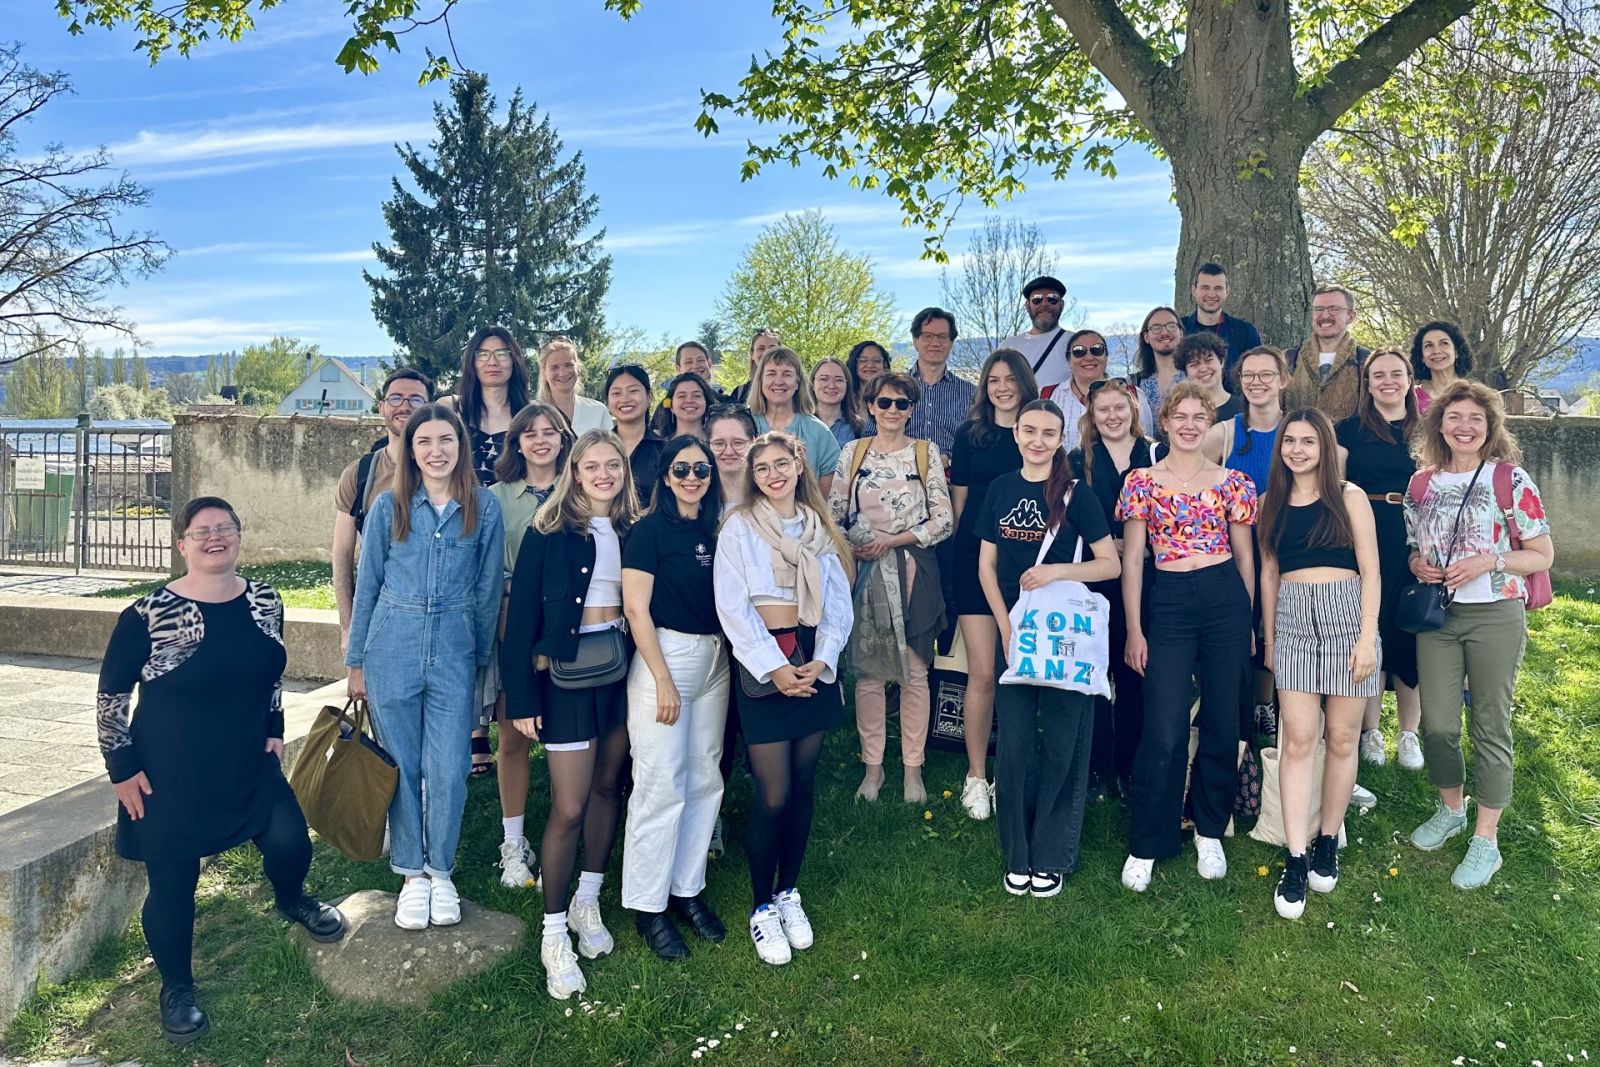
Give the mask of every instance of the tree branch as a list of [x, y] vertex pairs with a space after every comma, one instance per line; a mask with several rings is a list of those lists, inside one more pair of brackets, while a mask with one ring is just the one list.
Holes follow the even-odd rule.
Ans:
[[1155, 130], [1159, 122], [1156, 107], [1160, 93], [1170, 77], [1170, 69], [1164, 65], [1115, 0], [1049, 0], [1050, 6], [1063, 21], [1090, 62], [1104, 74], [1147, 128]]
[[1381, 86], [1408, 57], [1475, 7], [1478, 0], [1412, 0], [1409, 4], [1375, 29], [1359, 44], [1351, 55], [1334, 66], [1322, 82], [1303, 96], [1299, 106], [1301, 114], [1297, 123], [1303, 143], [1309, 146], [1365, 95]]

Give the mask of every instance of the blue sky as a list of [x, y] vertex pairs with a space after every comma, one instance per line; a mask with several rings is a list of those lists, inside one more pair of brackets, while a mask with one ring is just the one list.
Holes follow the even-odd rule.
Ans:
[[[424, 40], [413, 39], [374, 76], [345, 75], [332, 61], [346, 35], [338, 4], [287, 5], [259, 15], [257, 31], [238, 44], [212, 44], [187, 59], [172, 54], [153, 69], [133, 48], [133, 31], [70, 36], [48, 2], [11, 0], [0, 39], [21, 40], [27, 63], [69, 73], [78, 95], [53, 104], [24, 134], [26, 150], [53, 141], [74, 149], [105, 145], [124, 169], [154, 192], [138, 224], [155, 230], [179, 253], [162, 273], [119, 294], [152, 355], [192, 354], [239, 347], [277, 333], [293, 334], [340, 355], [385, 355], [391, 342], [372, 318], [361, 270], [370, 265], [370, 245], [387, 237], [379, 208], [399, 167], [394, 142], [426, 143], [432, 136], [432, 105], [444, 90], [416, 87]], [[779, 43], [779, 31], [766, 5], [728, 0], [651, 0], [627, 23], [592, 0], [547, 3], [477, 0], [460, 6], [451, 20], [464, 62], [486, 73], [502, 101], [517, 86], [552, 117], [569, 150], [581, 149], [615, 265], [606, 314], [613, 323], [686, 338], [713, 311], [724, 282], [761, 226], [787, 212], [820, 207], [835, 225], [842, 247], [871, 256], [880, 285], [893, 294], [904, 317], [939, 298], [939, 267], [920, 259], [920, 231], [904, 228], [890, 199], [823, 178], [816, 167], [772, 169], [749, 183], [738, 179], [749, 127], [725, 121], [723, 134], [708, 140], [692, 130], [701, 88], [732, 93], [751, 56]], [[996, 212], [1040, 224], [1088, 324], [1110, 330], [1169, 300], [1178, 222], [1165, 165], [1128, 151], [1115, 181], [1081, 174], [1059, 183], [1045, 180]], [[947, 245], [957, 255], [985, 212], [968, 205]]]

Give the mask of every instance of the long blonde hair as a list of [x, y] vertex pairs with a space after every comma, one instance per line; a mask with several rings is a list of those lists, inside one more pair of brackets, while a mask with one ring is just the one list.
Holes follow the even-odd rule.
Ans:
[[457, 463], [449, 475], [449, 492], [461, 508], [463, 534], [474, 534], [478, 518], [477, 495], [479, 483], [474, 469], [472, 443], [464, 423], [457, 411], [436, 401], [417, 409], [409, 416], [404, 432], [402, 458], [395, 471], [392, 488], [394, 503], [391, 538], [394, 543], [404, 541], [410, 532], [411, 499], [423, 480], [413, 449], [413, 437], [423, 424], [430, 421], [443, 421], [449, 424], [457, 435], [458, 447]]
[[782, 363], [793, 367], [796, 373], [797, 387], [792, 403], [794, 410], [797, 414], [815, 415], [815, 405], [809, 383], [809, 379], [799, 355], [791, 349], [779, 345], [766, 351], [759, 361], [751, 382], [751, 387], [747, 400], [748, 405], [755, 415], [765, 418], [767, 414], [763, 386], [764, 370], [771, 364]]
[[731, 511], [730, 515], [750, 511], [757, 502], [768, 499], [757, 484], [753, 470], [758, 454], [768, 447], [778, 448], [794, 461], [797, 473], [795, 503], [816, 513], [832, 540], [846, 574], [853, 579], [853, 554], [847, 539], [833, 520], [831, 510], [817, 480], [806, 461], [800, 439], [786, 432], [771, 431], [756, 437], [746, 454], [745, 471], [747, 489], [745, 499]]
[[579, 381], [574, 383], [574, 395], [582, 395], [581, 380], [583, 363], [575, 342], [565, 337], [557, 337], [548, 342], [540, 348], [536, 376], [537, 380], [536, 399], [541, 402], [549, 403], [553, 399], [545, 372], [546, 356], [557, 350], [567, 350], [572, 354]]
[[1442, 435], [1442, 424], [1446, 409], [1454, 404], [1465, 401], [1477, 404], [1486, 414], [1487, 433], [1479, 455], [1484, 461], [1498, 461], [1519, 465], [1523, 462], [1520, 446], [1507, 427], [1504, 406], [1498, 393], [1482, 383], [1471, 379], [1459, 379], [1433, 398], [1412, 435], [1412, 451], [1419, 465], [1440, 470], [1446, 469], [1453, 456]]
[[1129, 434], [1136, 441], [1145, 436], [1141, 423], [1138, 399], [1134, 389], [1124, 379], [1112, 378], [1100, 382], [1092, 383], [1087, 405], [1079, 423], [1079, 447], [1083, 457], [1083, 478], [1092, 485], [1093, 459], [1093, 448], [1102, 438], [1094, 420], [1094, 406], [1100, 396], [1108, 392], [1124, 397], [1129, 409]]
[[594, 516], [587, 496], [578, 481], [577, 472], [579, 465], [588, 452], [598, 446], [611, 446], [623, 460], [623, 487], [607, 508], [607, 514], [620, 538], [638, 519], [640, 514], [629, 460], [621, 442], [614, 432], [603, 430], [591, 430], [580, 436], [570, 450], [565, 464], [548, 500], [540, 507], [532, 523], [532, 528], [542, 534], [553, 534], [562, 531], [581, 534], [586, 532], [589, 520]]

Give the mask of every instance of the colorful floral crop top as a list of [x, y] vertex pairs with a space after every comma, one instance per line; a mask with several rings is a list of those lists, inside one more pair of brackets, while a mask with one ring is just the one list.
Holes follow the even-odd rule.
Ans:
[[1238, 470], [1229, 470], [1221, 484], [1190, 494], [1160, 486], [1147, 467], [1130, 471], [1117, 504], [1117, 518], [1123, 521], [1145, 521], [1149, 543], [1158, 564], [1200, 555], [1223, 555], [1231, 552], [1228, 537], [1230, 524], [1255, 524], [1257, 513], [1257, 494], [1251, 480]]

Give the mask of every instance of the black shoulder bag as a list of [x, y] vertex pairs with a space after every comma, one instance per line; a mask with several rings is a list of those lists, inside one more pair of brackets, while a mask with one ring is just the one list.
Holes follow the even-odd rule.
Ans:
[[[1395, 611], [1395, 625], [1401, 630], [1415, 635], [1439, 630], [1444, 626], [1446, 611], [1454, 595], [1442, 581], [1438, 583], [1425, 583], [1418, 581], [1406, 586], [1401, 592]], [[1440, 568], [1447, 570], [1455, 551], [1464, 510], [1484, 466], [1481, 461], [1467, 487], [1453, 525], [1446, 556]]]

